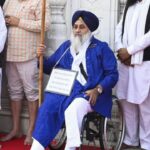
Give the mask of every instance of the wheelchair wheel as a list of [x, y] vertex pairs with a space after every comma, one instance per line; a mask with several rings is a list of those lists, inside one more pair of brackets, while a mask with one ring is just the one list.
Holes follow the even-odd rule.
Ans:
[[[121, 145], [124, 137], [125, 125], [125, 124], [121, 108], [117, 99], [114, 95], [113, 98], [112, 117], [111, 119], [105, 118], [97, 113], [96, 112], [88, 113], [84, 118], [82, 123], [81, 136], [81, 140], [83, 144], [87, 146], [86, 150], [95, 150], [99, 149], [102, 150], [120, 150]], [[84, 149], [83, 148], [83, 146], [81, 144], [80, 150]]]
[[104, 140], [105, 150], [120, 150], [121, 145], [123, 141], [125, 129], [125, 122], [123, 116], [122, 110], [116, 97], [114, 95], [113, 97], [113, 102], [112, 113], [112, 117], [111, 119], [105, 118], [104, 125]]
[[104, 124], [105, 118], [97, 113], [95, 112], [92, 112], [88, 113], [88, 114], [84, 116], [82, 124], [81, 133], [81, 137], [82, 145], [80, 146], [80, 150], [85, 149], [85, 148], [83, 148], [83, 145], [86, 146], [86, 150], [92, 150], [90, 149], [95, 150], [93, 149], [97, 150], [97, 148], [100, 148], [100, 150], [105, 150], [104, 145], [103, 138], [104, 140], [103, 136], [104, 137], [103, 135], [104, 131]]
[[49, 146], [50, 150], [62, 150], [65, 144], [66, 138], [66, 131], [65, 124], [60, 130], [53, 140], [49, 145], [48, 148]]

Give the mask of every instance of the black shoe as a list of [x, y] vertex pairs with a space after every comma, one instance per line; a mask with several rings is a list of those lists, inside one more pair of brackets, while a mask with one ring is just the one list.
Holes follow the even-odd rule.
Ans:
[[125, 150], [130, 148], [131, 150], [131, 148], [134, 149], [139, 148], [139, 146], [136, 146], [128, 145], [124, 143], [121, 145], [121, 146], [120, 150]]

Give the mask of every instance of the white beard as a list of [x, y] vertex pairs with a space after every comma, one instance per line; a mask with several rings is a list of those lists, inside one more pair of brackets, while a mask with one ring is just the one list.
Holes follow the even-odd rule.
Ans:
[[82, 35], [77, 35], [75, 36], [72, 32], [70, 40], [71, 41], [71, 45], [77, 54], [79, 51], [78, 52], [79, 49], [86, 40], [90, 37], [92, 33], [90, 31], [88, 32], [84, 35], [80, 36]]

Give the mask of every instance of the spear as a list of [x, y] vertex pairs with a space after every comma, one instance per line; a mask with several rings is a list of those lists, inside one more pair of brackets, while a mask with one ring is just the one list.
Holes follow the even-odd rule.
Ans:
[[[43, 55], [40, 55], [39, 60], [39, 107], [41, 105], [43, 93]], [[40, 44], [44, 44], [45, 30], [45, 16], [46, 10], [45, 12], [46, 8], [46, 0], [42, 0], [42, 14], [41, 29], [41, 35]]]

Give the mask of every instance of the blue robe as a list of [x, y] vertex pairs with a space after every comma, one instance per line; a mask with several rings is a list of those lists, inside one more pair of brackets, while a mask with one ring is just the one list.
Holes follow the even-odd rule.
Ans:
[[[94, 89], [99, 83], [103, 88], [103, 94], [99, 95], [95, 105], [91, 107], [97, 112], [106, 117], [111, 117], [112, 99], [112, 89], [115, 85], [118, 79], [117, 63], [115, 57], [113, 53], [106, 43], [98, 40], [92, 37], [91, 42], [86, 52], [86, 66], [88, 78], [87, 82], [83, 87], [76, 79], [74, 84], [73, 89], [70, 96], [66, 96], [58, 94], [51, 93], [49, 92], [45, 92], [44, 99], [43, 103], [40, 108], [39, 111], [35, 127], [33, 134], [33, 138], [34, 138], [38, 141], [45, 147], [51, 142], [60, 129], [64, 121], [64, 111], [75, 98], [79, 97], [83, 97], [88, 100], [88, 97], [85, 97], [84, 92], [89, 89]], [[44, 73], [50, 74], [52, 69], [58, 60], [67, 48], [70, 47], [70, 41], [66, 41], [61, 45], [53, 55], [46, 59], [44, 59]], [[71, 69], [72, 64], [73, 60], [73, 56], [71, 54], [69, 49], [62, 58], [57, 66], [57, 68]]]

